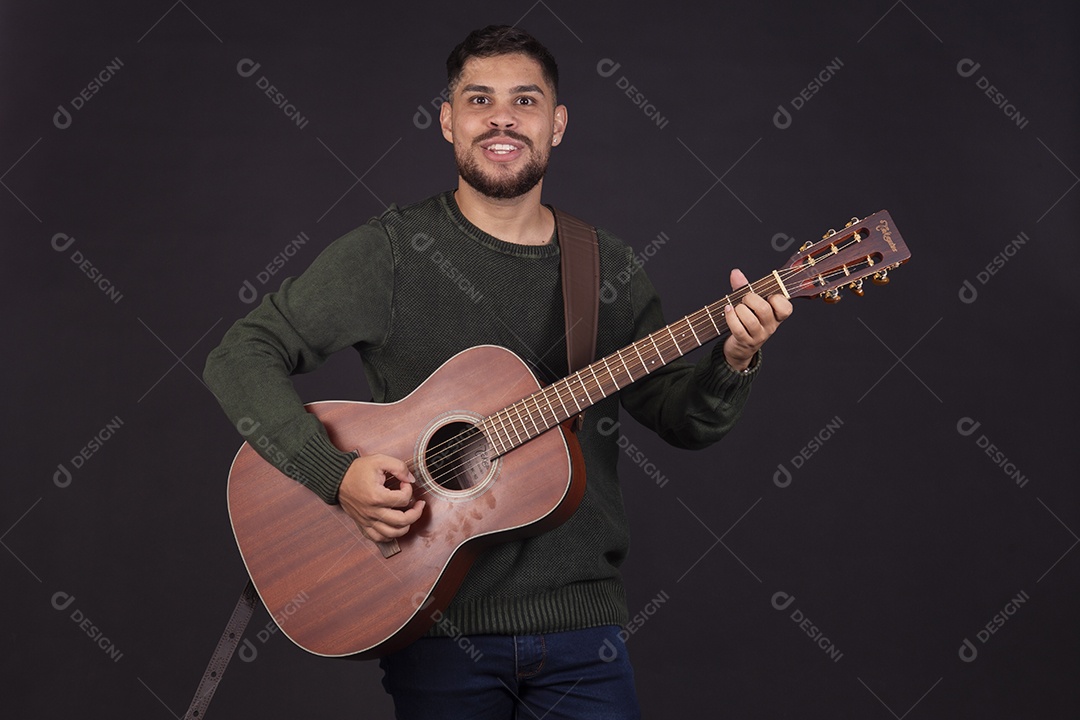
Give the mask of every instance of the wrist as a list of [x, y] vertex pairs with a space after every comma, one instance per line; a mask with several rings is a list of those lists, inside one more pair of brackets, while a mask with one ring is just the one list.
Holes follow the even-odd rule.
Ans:
[[759, 363], [759, 352], [755, 352], [750, 358], [739, 361], [734, 361], [725, 354], [725, 360], [730, 370], [736, 374], [747, 375], [753, 373], [756, 369]]

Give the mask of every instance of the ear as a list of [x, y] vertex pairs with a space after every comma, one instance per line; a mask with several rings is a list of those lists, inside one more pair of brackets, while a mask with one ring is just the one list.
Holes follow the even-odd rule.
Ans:
[[552, 145], [557, 145], [561, 142], [568, 123], [568, 112], [565, 105], [560, 105], [555, 108], [554, 115], [553, 134]]
[[448, 142], [453, 143], [452, 120], [452, 107], [450, 103], [444, 101], [441, 106], [440, 111], [440, 116], [439, 120], [443, 136]]

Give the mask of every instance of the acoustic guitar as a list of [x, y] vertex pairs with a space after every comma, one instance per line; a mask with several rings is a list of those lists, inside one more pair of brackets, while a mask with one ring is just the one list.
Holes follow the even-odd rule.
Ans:
[[910, 255], [888, 212], [881, 211], [803, 246], [782, 268], [544, 388], [523, 361], [509, 350], [491, 345], [472, 347], [452, 357], [406, 398], [387, 404], [341, 401], [316, 402], [305, 406], [323, 422], [335, 446], [365, 454], [381, 453], [405, 460], [416, 479], [414, 494], [427, 502], [424, 514], [400, 540], [377, 544], [365, 538], [339, 505], [328, 505], [300, 483], [272, 467], [246, 442], [233, 461], [228, 484], [229, 515], [240, 552], [261, 599], [285, 635], [305, 650], [323, 656], [366, 658], [380, 656], [409, 644], [438, 622], [476, 555], [487, 545], [546, 531], [570, 517], [584, 493], [584, 460], [569, 424], [581, 411], [694, 349], [727, 333], [724, 306], [737, 304], [751, 290], [764, 298], [779, 293], [789, 298], [821, 297], [834, 303], [845, 286], [860, 296], [865, 277], [881, 285]]

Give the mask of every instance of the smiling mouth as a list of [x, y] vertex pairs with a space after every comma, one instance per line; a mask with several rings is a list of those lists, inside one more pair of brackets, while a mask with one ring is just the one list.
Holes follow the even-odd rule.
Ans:
[[505, 143], [495, 143], [490, 145], [484, 146], [484, 149], [498, 155], [505, 155], [521, 149], [519, 146]]
[[492, 129], [478, 137], [474, 142], [484, 151], [495, 157], [504, 157], [532, 147], [532, 143], [529, 138], [509, 130]]

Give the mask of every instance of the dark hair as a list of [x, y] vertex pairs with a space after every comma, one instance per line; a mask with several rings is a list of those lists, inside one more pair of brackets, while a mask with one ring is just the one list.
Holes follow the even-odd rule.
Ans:
[[515, 27], [503, 25], [490, 25], [485, 28], [474, 30], [451, 52], [447, 60], [448, 84], [452, 92], [457, 83], [466, 61], [473, 57], [485, 58], [509, 54], [524, 54], [540, 64], [545, 79], [558, 95], [558, 67], [552, 54], [537, 40], [527, 32]]

